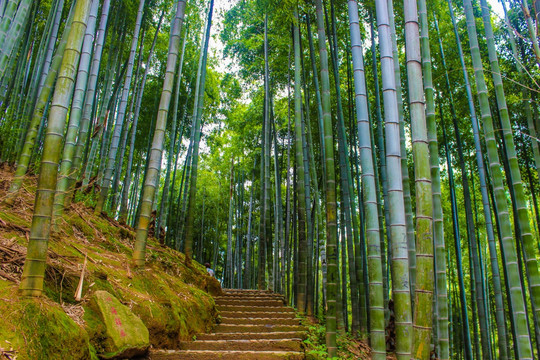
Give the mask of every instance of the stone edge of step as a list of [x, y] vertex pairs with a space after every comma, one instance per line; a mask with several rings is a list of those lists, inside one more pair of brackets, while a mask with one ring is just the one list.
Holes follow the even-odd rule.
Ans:
[[153, 350], [149, 353], [159, 355], [172, 355], [180, 353], [180, 354], [193, 353], [201, 353], [205, 354], [216, 353], [223, 353], [236, 354], [234, 353], [243, 354], [270, 354], [283, 355], [292, 354], [296, 355], [305, 353], [302, 351], [285, 351], [259, 350], [261, 351], [253, 350], [167, 350], [159, 349], [157, 350]]

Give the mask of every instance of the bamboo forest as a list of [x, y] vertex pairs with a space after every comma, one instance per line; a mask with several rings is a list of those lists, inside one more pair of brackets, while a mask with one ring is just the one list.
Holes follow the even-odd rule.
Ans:
[[540, 0], [0, 0], [0, 359], [260, 359], [491, 360], [540, 359]]

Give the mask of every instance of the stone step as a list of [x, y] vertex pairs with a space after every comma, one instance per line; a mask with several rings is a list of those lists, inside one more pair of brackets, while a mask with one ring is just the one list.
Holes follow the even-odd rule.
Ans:
[[260, 339], [305, 339], [307, 335], [306, 332], [300, 331], [293, 331], [291, 332], [260, 332], [252, 333], [248, 332], [236, 333], [221, 333], [201, 334], [197, 335], [197, 340], [237, 340]]
[[243, 297], [241, 298], [250, 297], [284, 297], [282, 296], [283, 295], [266, 292], [254, 293], [256, 292], [248, 293], [241, 293], [233, 292], [235, 293], [229, 292], [224, 292], [218, 296], [237, 297]]
[[226, 288], [222, 290], [225, 291], [229, 291], [246, 292], [264, 292], [273, 293], [272, 290], [268, 290], [250, 289], [228, 289]]
[[249, 324], [256, 325], [264, 325], [268, 324], [275, 325], [299, 325], [300, 323], [299, 319], [268, 318], [258, 317], [253, 317], [255, 318], [249, 317], [242, 318], [234, 317], [226, 317], [222, 316], [221, 320], [221, 324], [228, 324], [251, 325]]
[[224, 289], [223, 292], [223, 293], [227, 294], [231, 293], [236, 294], [267, 294], [284, 295], [279, 293], [266, 290], [241, 290], [237, 289], [231, 290]]
[[303, 349], [301, 340], [297, 339], [252, 339], [248, 340], [203, 340], [180, 342], [180, 350], [226, 350], [271, 351], [302, 351]]
[[217, 299], [215, 302], [217, 306], [224, 305], [231, 305], [254, 306], [283, 306], [284, 302], [281, 300], [267, 299], [269, 300], [256, 300], [224, 299]]
[[285, 298], [283, 296], [277, 295], [220, 295], [222, 296], [217, 296], [213, 299], [218, 300], [239, 300], [243, 301], [250, 300], [279, 300], [283, 302], [285, 302]]
[[240, 304], [241, 305], [235, 304], [223, 304], [221, 305], [217, 305], [217, 309], [221, 312], [229, 311], [238, 312], [276, 312], [283, 313], [285, 312], [294, 314], [295, 310], [293, 308], [284, 306], [247, 306]]
[[292, 319], [296, 319], [295, 313], [287, 311], [281, 312], [276, 311], [268, 312], [253, 312], [249, 311], [245, 312], [241, 311], [221, 311], [220, 314], [222, 317], [235, 318], [269, 318]]
[[305, 327], [298, 325], [272, 325], [268, 324], [264, 325], [247, 325], [225, 324], [220, 324], [215, 328], [215, 333], [235, 333], [248, 332], [252, 333], [261, 332], [287, 332], [306, 331]]
[[159, 350], [151, 352], [149, 358], [152, 360], [210, 360], [216, 359], [223, 360], [304, 360], [305, 356], [303, 352], [295, 351], [220, 351], [198, 350]]

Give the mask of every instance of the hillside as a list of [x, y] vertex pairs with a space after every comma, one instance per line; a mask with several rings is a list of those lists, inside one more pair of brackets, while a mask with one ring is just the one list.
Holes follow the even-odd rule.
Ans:
[[[36, 179], [28, 177], [12, 208], [0, 204], [0, 317], [6, 321], [0, 321], [0, 358], [13, 359], [31, 359], [62, 358], [79, 359], [96, 358], [105, 351], [106, 341], [103, 324], [90, 304], [92, 296], [97, 290], [104, 290], [111, 294], [141, 319], [149, 331], [151, 347], [164, 349], [177, 347], [180, 341], [192, 339], [194, 334], [206, 331], [214, 324], [217, 313], [214, 302], [209, 293], [217, 294], [221, 292], [218, 282], [207, 275], [204, 267], [194, 261], [190, 267], [185, 267], [183, 254], [162, 246], [154, 239], [148, 239], [147, 266], [142, 270], [137, 271], [130, 266], [134, 235], [133, 229], [102, 216], [95, 216], [92, 209], [79, 202], [72, 205], [51, 233], [48, 250], [44, 295], [37, 299], [21, 299], [17, 293], [26, 251], [32, 214]], [[9, 169], [1, 169], [0, 174], [0, 198], [4, 198], [12, 174]], [[75, 294], [83, 272], [85, 267], [81, 301], [75, 301]]]

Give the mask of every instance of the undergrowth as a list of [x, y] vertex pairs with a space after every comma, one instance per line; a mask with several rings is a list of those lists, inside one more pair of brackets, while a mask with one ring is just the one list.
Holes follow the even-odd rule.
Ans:
[[329, 358], [327, 354], [326, 339], [326, 331], [324, 325], [312, 323], [304, 319], [303, 324], [307, 327], [308, 331], [307, 337], [304, 341], [306, 356], [306, 360], [327, 360], [370, 359], [370, 349], [366, 342], [356, 339], [348, 333], [340, 334], [338, 333], [337, 337], [338, 357]]

